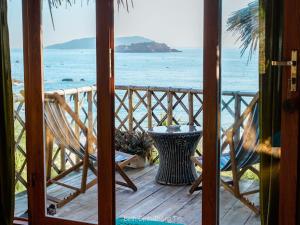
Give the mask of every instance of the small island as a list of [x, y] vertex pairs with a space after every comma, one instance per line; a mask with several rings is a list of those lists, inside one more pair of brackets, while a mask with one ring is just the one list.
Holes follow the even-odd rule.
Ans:
[[178, 50], [170, 48], [170, 47], [163, 43], [159, 43], [152, 41], [153, 42], [134, 43], [133, 43], [129, 45], [123, 45], [117, 46], [115, 50], [116, 52], [125, 53], [156, 53], [175, 52], [182, 52]]
[[[126, 37], [120, 37], [116, 38], [115, 47], [115, 51], [121, 53], [159, 53], [178, 52], [182, 52], [178, 50], [170, 48], [167, 44], [163, 43], [159, 43], [147, 38], [139, 36], [130, 36]], [[77, 39], [62, 43], [52, 45], [45, 47], [48, 49], [59, 49], [63, 50], [74, 49], [96, 49], [96, 38], [81, 38], [81, 39]]]

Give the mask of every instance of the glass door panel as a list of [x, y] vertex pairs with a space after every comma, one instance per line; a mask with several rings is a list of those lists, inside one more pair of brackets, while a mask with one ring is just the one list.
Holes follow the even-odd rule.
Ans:
[[46, 190], [45, 198], [46, 204], [45, 213], [47, 217], [98, 224], [98, 199], [97, 176], [97, 120], [96, 70], [95, 3], [81, 4], [77, 2], [50, 3], [51, 10], [47, 1], [45, 0], [43, 6], [43, 41], [44, 93], [45, 99], [44, 104], [45, 126], [45, 184]]
[[220, 183], [220, 224], [260, 224], [260, 217], [258, 216], [259, 206], [259, 165], [260, 157], [254, 148], [258, 145], [259, 133], [258, 124], [259, 124], [258, 101], [259, 72], [258, 67], [258, 35], [252, 35], [258, 28], [258, 2], [229, 0], [231, 1], [223, 1], [222, 22], [222, 90], [221, 132]]
[[196, 167], [190, 157], [201, 158], [202, 150], [202, 126], [203, 76], [202, 72], [203, 64], [203, 1], [171, 1], [167, 0], [159, 1], [133, 1], [134, 7], [129, 4], [128, 9], [120, 7], [115, 9], [115, 75], [116, 79], [115, 102], [115, 146], [117, 153], [116, 161], [125, 174], [116, 173], [116, 213], [117, 221], [125, 221], [129, 224], [135, 221], [156, 221], [186, 224], [200, 224], [201, 218], [201, 209], [202, 191], [198, 190], [190, 194], [191, 185], [201, 174], [201, 167]]
[[22, 17], [19, 15], [22, 15], [22, 1], [8, 1], [8, 20], [10, 35], [10, 45], [11, 63], [13, 86], [14, 99], [15, 125], [15, 141], [16, 145], [15, 152], [15, 171], [16, 175], [15, 180], [15, 217], [23, 217], [27, 218], [28, 216], [27, 209], [28, 211], [27, 180], [27, 156], [26, 152], [25, 127], [25, 107], [23, 94], [24, 92], [24, 69], [23, 52]]

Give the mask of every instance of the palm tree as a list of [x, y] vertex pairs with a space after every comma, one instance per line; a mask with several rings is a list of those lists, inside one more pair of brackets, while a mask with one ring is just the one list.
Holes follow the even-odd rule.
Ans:
[[259, 4], [257, 0], [256, 0], [248, 4], [246, 7], [245, 7], [232, 13], [232, 15], [228, 18], [227, 23], [227, 31], [230, 31], [237, 35], [237, 41], [241, 41], [241, 55], [245, 55], [244, 54], [248, 48], [249, 52], [248, 60], [250, 60], [253, 54], [256, 50], [258, 45], [259, 35]]

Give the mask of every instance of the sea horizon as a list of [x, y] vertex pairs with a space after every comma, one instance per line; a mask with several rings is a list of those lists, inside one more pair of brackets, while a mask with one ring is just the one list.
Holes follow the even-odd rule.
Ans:
[[[203, 79], [203, 48], [177, 48], [183, 52], [153, 53], [115, 53], [115, 85], [150, 86], [165, 87], [188, 88], [202, 89]], [[94, 85], [96, 78], [96, 55], [95, 49], [44, 49], [44, 53], [43, 62], [44, 66], [45, 90], [66, 89]], [[258, 89], [258, 59], [257, 54], [253, 56], [251, 61], [248, 61], [248, 55], [240, 56], [240, 50], [236, 48], [224, 48], [222, 51], [222, 90], [231, 91], [247, 91], [256, 92]], [[23, 81], [23, 53], [21, 48], [11, 50], [12, 73], [14, 79]], [[20, 90], [22, 85], [14, 86], [14, 90]], [[62, 81], [65, 79], [72, 80], [71, 82]]]

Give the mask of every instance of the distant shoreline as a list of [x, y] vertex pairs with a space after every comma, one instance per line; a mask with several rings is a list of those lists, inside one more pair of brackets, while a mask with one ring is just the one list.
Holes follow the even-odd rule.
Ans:
[[[188, 50], [203, 50], [203, 47], [177, 47], [175, 48], [181, 51]], [[97, 50], [95, 49], [86, 48], [70, 49], [51, 49], [44, 47], [43, 50], [65, 50], [69, 51], [68, 50], [72, 51], [77, 50]], [[226, 51], [230, 50], [235, 51], [240, 51], [240, 48], [238, 47], [234, 48], [230, 47], [222, 47], [222, 51]], [[11, 51], [23, 51], [23, 48], [10, 48]], [[119, 52], [114, 52], [117, 53]]]
[[[143, 53], [176, 52], [182, 52], [178, 50], [170, 47], [165, 43], [160, 43], [144, 37], [138, 36], [131, 36], [127, 37], [115, 38], [115, 52], [126, 53]], [[71, 50], [80, 49], [96, 49], [96, 38], [82, 38], [80, 39], [76, 39], [61, 43], [51, 45], [44, 47], [47, 49], [57, 49], [62, 50], [73, 49]]]

